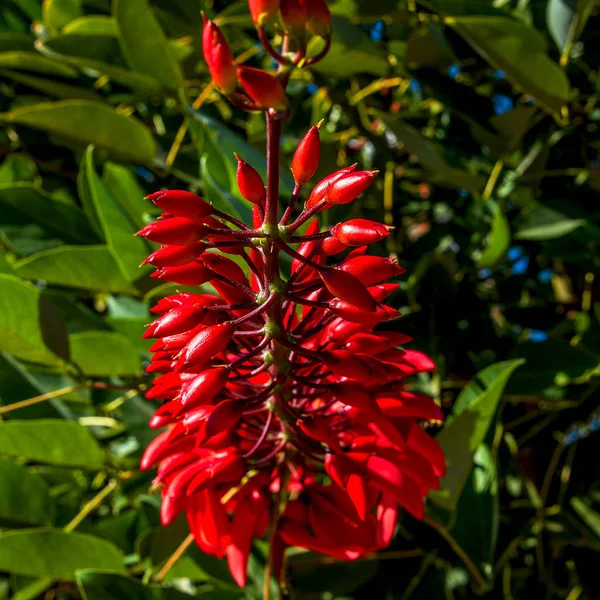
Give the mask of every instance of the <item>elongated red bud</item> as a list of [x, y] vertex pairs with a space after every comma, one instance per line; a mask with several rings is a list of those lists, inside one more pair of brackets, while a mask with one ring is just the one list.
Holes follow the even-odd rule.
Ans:
[[342, 223], [338, 224], [330, 229], [332, 236], [344, 244], [351, 246], [360, 246], [380, 241], [389, 235], [391, 228], [383, 224], [365, 219], [355, 219]]
[[320, 139], [319, 132], [320, 124], [311, 127], [307, 133], [300, 142], [295, 152], [292, 162], [292, 171], [296, 184], [301, 186], [308, 182], [313, 176], [317, 170], [320, 158]]
[[338, 401], [364, 411], [377, 413], [381, 412], [379, 406], [371, 394], [368, 393], [366, 389], [356, 382], [342, 382], [332, 384], [328, 387], [330, 391]]
[[288, 100], [284, 89], [278, 80], [273, 76], [259, 69], [248, 67], [238, 67], [237, 73], [240, 82], [245, 91], [254, 103], [265, 110], [270, 108], [280, 111], [287, 111], [288, 107]]
[[174, 245], [184, 245], [193, 244], [204, 238], [208, 230], [207, 226], [198, 221], [182, 217], [172, 217], [165, 219], [159, 220], [148, 225], [141, 229], [137, 234], [151, 241], [159, 243]]
[[281, 0], [280, 5], [280, 14], [283, 28], [295, 38], [300, 38], [304, 36], [304, 32], [306, 25], [306, 16], [304, 8], [300, 1], [301, 0]]
[[327, 256], [330, 256], [338, 254], [349, 248], [347, 246], [334, 237], [330, 237], [323, 240], [319, 249], [319, 252]]
[[188, 264], [199, 257], [205, 251], [206, 244], [200, 242], [184, 246], [170, 245], [165, 245], [153, 252], [142, 264], [150, 264], [157, 268], [175, 266], [179, 266]]
[[180, 306], [172, 309], [155, 321], [151, 327], [146, 332], [145, 337], [153, 337], [157, 338], [174, 335], [188, 331], [201, 324], [207, 314], [205, 308], [192, 306]]
[[203, 15], [204, 20], [204, 24], [202, 40], [203, 53], [212, 78], [216, 84], [224, 94], [229, 94], [235, 90], [237, 86], [237, 77], [236, 68], [231, 50], [228, 44], [219, 28], [214, 22], [210, 21]]
[[194, 262], [186, 265], [171, 267], [165, 267], [160, 269], [151, 275], [152, 278], [171, 282], [189, 286], [197, 286], [207, 282], [214, 278], [214, 272], [201, 263]]
[[339, 376], [346, 377], [350, 379], [363, 380], [369, 379], [372, 375], [372, 370], [360, 357], [344, 350], [335, 350], [330, 352], [323, 352], [323, 361], [332, 372]]
[[229, 376], [230, 372], [226, 367], [218, 367], [216, 368], [207, 370], [202, 372], [193, 379], [183, 388], [180, 400], [182, 405], [188, 409], [195, 406], [208, 403], [218, 392], [222, 390]]
[[312, 191], [306, 204], [306, 209], [310, 209], [323, 200], [328, 189], [331, 184], [345, 174], [353, 172], [356, 168], [356, 164], [355, 164], [337, 171], [327, 176], [318, 183]]
[[314, 34], [327, 39], [331, 33], [331, 14], [325, 0], [300, 0], [300, 2], [304, 8], [306, 16], [306, 27]]
[[147, 196], [156, 206], [178, 217], [185, 217], [193, 219], [203, 219], [213, 213], [213, 207], [196, 194], [183, 190], [166, 190], [156, 192]]
[[357, 172], [346, 174], [336, 180], [329, 186], [325, 195], [325, 200], [330, 204], [346, 204], [352, 201], [366, 190], [372, 182], [377, 171], [357, 171]]
[[182, 352], [175, 367], [174, 372], [180, 372], [205, 363], [223, 350], [232, 339], [235, 327], [231, 322], [227, 322], [206, 328], [198, 333], [187, 345]]
[[405, 269], [401, 267], [391, 259], [375, 256], [358, 256], [343, 263], [338, 268], [344, 271], [351, 273], [357, 277], [365, 286], [369, 287], [380, 283], [390, 278], [404, 273]]
[[202, 256], [202, 260], [205, 266], [213, 271], [245, 285], [248, 285], [248, 279], [244, 272], [239, 265], [229, 258], [213, 252], [207, 252]]
[[249, 0], [248, 2], [251, 15], [254, 23], [257, 26], [263, 27], [270, 24], [274, 19], [279, 9], [280, 0]]
[[248, 201], [258, 205], [264, 205], [266, 195], [264, 183], [259, 173], [248, 163], [235, 154], [238, 163], [237, 172], [237, 182], [241, 195]]
[[206, 425], [204, 442], [216, 435], [233, 427], [242, 417], [242, 408], [243, 404], [238, 400], [225, 400], [216, 405], [215, 409], [211, 412]]
[[359, 333], [352, 336], [346, 343], [344, 347], [347, 351], [358, 353], [363, 353], [371, 355], [376, 355], [387, 350], [392, 347], [392, 342], [388, 339], [379, 335], [368, 333]]
[[361, 309], [354, 305], [339, 299], [334, 299], [329, 303], [329, 307], [332, 312], [338, 316], [352, 323], [362, 324], [372, 326], [384, 321], [388, 320], [390, 316], [384, 307], [379, 306], [373, 311], [368, 311]]
[[363, 284], [352, 274], [333, 268], [327, 268], [322, 270], [319, 274], [328, 290], [336, 297], [362, 310], [373, 312], [376, 308], [376, 302]]

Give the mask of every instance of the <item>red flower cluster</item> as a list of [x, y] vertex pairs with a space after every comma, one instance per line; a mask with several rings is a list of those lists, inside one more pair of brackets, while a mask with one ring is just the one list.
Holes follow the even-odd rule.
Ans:
[[[389, 236], [390, 227], [365, 219], [352, 219], [321, 232], [316, 214], [333, 206], [351, 202], [371, 184], [376, 172], [344, 168], [324, 178], [314, 187], [301, 212], [292, 220], [303, 186], [314, 176], [320, 158], [319, 126], [312, 127], [298, 146], [291, 165], [296, 185], [289, 205], [280, 217], [278, 209], [279, 148], [277, 132], [280, 105], [268, 101], [269, 175], [267, 189], [257, 171], [238, 156], [237, 182], [241, 195], [253, 204], [253, 224], [243, 223], [187, 191], [160, 191], [148, 197], [164, 211], [162, 218], [140, 230], [139, 235], [164, 245], [146, 260], [157, 269], [152, 277], [190, 287], [210, 283], [216, 294], [180, 293], [162, 299], [152, 310], [158, 317], [144, 335], [155, 339], [149, 372], [159, 374], [146, 397], [164, 401], [150, 422], [152, 428], [169, 427], [146, 448], [141, 468], [159, 467], [155, 482], [163, 488], [162, 521], [166, 525], [184, 510], [197, 543], [203, 551], [227, 559], [234, 578], [243, 587], [252, 539], [269, 533], [273, 571], [280, 574], [285, 546], [299, 546], [344, 559], [354, 559], [388, 545], [395, 530], [399, 504], [419, 519], [423, 516], [424, 498], [444, 474], [444, 457], [438, 445], [418, 423], [443, 418], [440, 409], [430, 398], [404, 389], [406, 377], [435, 368], [431, 360], [419, 351], [398, 348], [411, 340], [407, 335], [373, 328], [400, 314], [384, 302], [399, 286], [387, 280], [405, 272], [394, 260], [366, 254], [369, 245]], [[261, 24], [272, 19], [278, 2], [250, 2], [253, 16]], [[207, 21], [204, 38], [218, 41], [216, 56], [229, 58], [215, 25]], [[280, 4], [304, 7], [325, 4], [306, 1]], [[257, 104], [243, 76], [238, 79]], [[299, 24], [292, 10], [284, 18]], [[306, 27], [317, 29], [314, 19]]]

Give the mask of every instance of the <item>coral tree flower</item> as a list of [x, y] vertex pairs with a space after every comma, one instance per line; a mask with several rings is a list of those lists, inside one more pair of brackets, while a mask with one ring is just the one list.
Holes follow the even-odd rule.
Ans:
[[[236, 583], [244, 586], [252, 540], [269, 534], [272, 572], [280, 577], [286, 546], [298, 546], [349, 561], [386, 547], [393, 537], [400, 509], [422, 519], [425, 498], [445, 474], [444, 456], [437, 442], [421, 427], [423, 422], [442, 419], [442, 412], [432, 399], [407, 389], [406, 378], [435, 369], [427, 355], [405, 347], [411, 338], [384, 326], [400, 314], [386, 301], [400, 286], [390, 280], [405, 272], [394, 260], [367, 253], [370, 247], [390, 234], [389, 226], [366, 219], [351, 219], [321, 232], [318, 213], [353, 201], [368, 189], [378, 172], [356, 170], [356, 165], [343, 168], [317, 182], [296, 219], [291, 221], [303, 187], [316, 175], [320, 154], [319, 126], [313, 126], [301, 141], [291, 163], [296, 188], [282, 217], [278, 209], [279, 141], [275, 121], [287, 117], [286, 70], [275, 76], [251, 67], [235, 67], [231, 52], [217, 26], [206, 20], [203, 43], [205, 55], [215, 82], [239, 109], [266, 111], [269, 142], [267, 188], [256, 169], [238, 156], [237, 181], [241, 196], [252, 204], [252, 224], [218, 210], [193, 193], [177, 190], [159, 191], [147, 197], [165, 212], [137, 234], [162, 245], [144, 261], [157, 269], [150, 277], [192, 287], [210, 283], [215, 293], [190, 290], [162, 298], [151, 310], [157, 316], [143, 337], [155, 339], [149, 372], [157, 375], [146, 396], [160, 403], [149, 425], [161, 431], [144, 452], [141, 469], [158, 468], [154, 482], [162, 491], [161, 521], [166, 525], [185, 512], [195, 541], [202, 551], [227, 560]], [[249, 1], [249, 8], [261, 36], [279, 9], [283, 25], [294, 34], [301, 55], [307, 31], [329, 37], [330, 15], [323, 0]], [[270, 55], [290, 69], [292, 63], [267, 44]], [[282, 268], [281, 253], [291, 257], [291, 268]], [[325, 55], [307, 58], [309, 66]]]
[[[283, 495], [288, 501], [275, 530], [274, 552], [291, 544], [343, 559], [354, 559], [390, 544], [400, 507], [421, 519], [427, 490], [436, 488], [445, 468], [441, 449], [418, 422], [443, 419], [439, 407], [429, 398], [405, 389], [406, 377], [435, 368], [431, 360], [419, 351], [398, 348], [411, 340], [406, 335], [373, 327], [398, 314], [383, 302], [398, 286], [387, 281], [404, 270], [392, 260], [366, 254], [366, 245], [351, 250], [350, 245], [376, 242], [389, 233], [388, 227], [371, 221], [355, 220], [336, 225], [320, 237], [316, 217], [294, 248], [280, 240], [293, 257], [292, 272], [276, 292], [265, 287], [265, 249], [251, 241], [260, 233], [212, 215], [201, 198], [167, 190], [150, 198], [169, 209], [168, 215], [139, 232], [149, 239], [161, 239], [167, 244], [153, 254], [166, 281], [182, 281], [177, 269], [193, 266], [211, 272], [215, 294], [181, 293], [161, 299], [153, 311], [158, 316], [144, 336], [156, 338], [151, 372], [159, 373], [147, 397], [163, 401], [151, 423], [151, 427], [169, 427], [146, 448], [141, 468], [159, 467], [155, 482], [163, 487], [162, 521], [166, 525], [185, 510], [195, 539], [203, 551], [227, 559], [236, 582], [244, 586], [251, 540], [264, 534], [275, 506]], [[325, 241], [338, 238], [350, 252], [331, 266], [326, 266]], [[220, 245], [235, 244], [250, 266], [248, 274], [218, 250]], [[273, 324], [270, 307], [277, 306], [278, 325]], [[223, 241], [210, 243], [215, 231]]]

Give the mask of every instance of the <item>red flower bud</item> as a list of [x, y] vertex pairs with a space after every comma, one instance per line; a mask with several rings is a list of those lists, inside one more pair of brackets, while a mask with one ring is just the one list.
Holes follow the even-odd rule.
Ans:
[[344, 244], [351, 246], [359, 246], [376, 242], [388, 236], [391, 228], [383, 224], [365, 219], [354, 219], [343, 223], [338, 224], [331, 228], [331, 232], [332, 236]]
[[307, 28], [314, 34], [324, 38], [329, 38], [331, 31], [331, 14], [325, 0], [299, 0], [304, 7], [307, 20]]
[[248, 280], [244, 272], [239, 265], [229, 258], [213, 252], [207, 252], [202, 256], [202, 260], [206, 267], [217, 273], [248, 286]]
[[237, 73], [240, 82], [245, 91], [254, 103], [265, 110], [271, 108], [279, 111], [286, 111], [288, 108], [288, 100], [284, 88], [276, 78], [262, 70], [249, 67], [238, 67]]
[[231, 50], [218, 26], [213, 22], [208, 20], [203, 13], [204, 25], [202, 39], [203, 54], [209, 69], [212, 78], [217, 86], [222, 90], [224, 94], [229, 94], [235, 90], [237, 86], [237, 77], [236, 68]]
[[235, 154], [236, 159], [238, 160], [237, 175], [237, 182], [241, 195], [247, 200], [254, 204], [263, 205], [265, 200], [266, 195], [264, 183], [260, 175], [252, 166]]
[[157, 268], [175, 266], [179, 266], [188, 264], [200, 256], [204, 251], [206, 244], [200, 242], [184, 246], [170, 245], [164, 245], [151, 254], [142, 264], [150, 264]]
[[172, 217], [165, 219], [161, 219], [146, 226], [136, 234], [154, 242], [173, 245], [184, 245], [193, 244], [204, 238], [208, 230], [207, 226], [198, 221], [181, 217]]
[[239, 421], [242, 416], [243, 405], [237, 400], [225, 400], [216, 405], [215, 409], [211, 412], [206, 425], [204, 442], [218, 434], [231, 428]]
[[339, 268], [356, 276], [365, 286], [370, 287], [405, 272], [406, 271], [391, 259], [374, 256], [358, 256], [343, 263]]
[[376, 305], [375, 301], [364, 285], [352, 274], [333, 268], [327, 268], [322, 270], [319, 274], [328, 290], [336, 297], [362, 310], [371, 312], [375, 311]]
[[172, 309], [155, 321], [147, 330], [143, 338], [153, 337], [157, 338], [174, 335], [188, 331], [193, 328], [202, 323], [206, 315], [206, 311], [203, 307], [189, 306], [180, 306]]
[[229, 376], [230, 372], [226, 367], [218, 367], [216, 368], [207, 370], [202, 372], [189, 382], [182, 390], [180, 401], [183, 406], [187, 408], [195, 407], [196, 405], [208, 403], [224, 386]]
[[208, 327], [199, 332], [185, 347], [180, 356], [173, 372], [177, 373], [205, 363], [223, 350], [232, 339], [235, 327], [230, 321], [224, 323]]
[[331, 184], [345, 174], [355, 171], [357, 165], [353, 165], [341, 169], [327, 176], [318, 183], [312, 191], [306, 204], [306, 209], [310, 209], [323, 200], [328, 189]]
[[255, 25], [260, 26], [266, 26], [272, 22], [279, 8], [280, 0], [248, 0], [249, 8]]
[[192, 219], [203, 219], [213, 213], [213, 207], [197, 195], [187, 191], [181, 190], [164, 190], [153, 193], [147, 196], [155, 205], [177, 217], [184, 217]]
[[330, 391], [338, 401], [361, 410], [376, 413], [381, 413], [379, 406], [372, 396], [368, 393], [366, 389], [356, 382], [350, 382], [349, 381], [332, 384], [328, 387]]
[[323, 240], [319, 251], [327, 256], [330, 256], [338, 254], [349, 248], [347, 246], [334, 237], [330, 237]]
[[337, 179], [329, 186], [325, 195], [325, 200], [330, 204], [346, 204], [352, 201], [366, 190], [371, 183], [377, 171], [359, 171], [352, 173], [348, 173]]
[[306, 24], [306, 14], [304, 8], [300, 2], [300, 0], [281, 0], [280, 7], [280, 13], [281, 19], [284, 29], [294, 37], [299, 38], [303, 37]]
[[152, 278], [171, 282], [189, 286], [197, 286], [207, 282], [214, 278], [214, 272], [202, 264], [196, 262], [185, 265], [172, 267], [165, 267], [160, 269], [155, 273], [151, 275]]
[[320, 158], [320, 141], [319, 130], [321, 122], [310, 129], [300, 142], [295, 152], [292, 162], [292, 170], [295, 181], [297, 185], [302, 186], [311, 179], [317, 170]]
[[335, 314], [350, 322], [373, 326], [381, 322], [387, 321], [390, 317], [384, 308], [378, 305], [374, 311], [367, 311], [349, 303], [339, 299], [334, 299], [329, 304], [331, 311]]

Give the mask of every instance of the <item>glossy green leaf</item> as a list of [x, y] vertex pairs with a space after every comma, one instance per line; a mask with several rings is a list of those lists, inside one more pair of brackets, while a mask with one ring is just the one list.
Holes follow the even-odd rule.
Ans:
[[494, 364], [483, 370], [462, 391], [453, 407], [452, 413], [436, 439], [444, 451], [447, 463], [447, 473], [441, 483], [441, 490], [431, 494], [432, 500], [441, 506], [450, 509], [455, 507], [473, 466], [473, 456], [485, 437], [496, 412], [504, 389], [513, 371], [526, 362], [521, 359]]
[[137, 72], [115, 65], [104, 62], [93, 58], [59, 54], [43, 43], [37, 43], [37, 49], [45, 55], [50, 57], [56, 62], [76, 68], [89, 76], [98, 78], [104, 75], [119, 84], [146, 93], [157, 93], [160, 89], [160, 84], [154, 79]]
[[115, 21], [111, 17], [100, 15], [92, 15], [78, 18], [67, 24], [63, 29], [63, 33], [94, 34], [110, 35], [116, 37], [118, 33], [117, 27]]
[[4, 211], [8, 210], [23, 214], [30, 221], [36, 221], [47, 230], [66, 242], [71, 243], [87, 243], [98, 241], [88, 222], [82, 210], [76, 205], [51, 196], [32, 184], [26, 183], [0, 185], [0, 206]]
[[86, 376], [133, 376], [141, 374], [141, 365], [138, 352], [128, 339], [116, 333], [106, 332], [84, 332], [70, 335], [72, 360]]
[[549, 0], [546, 7], [547, 22], [549, 31], [554, 41], [561, 52], [564, 51], [567, 41], [571, 38], [574, 43], [585, 27], [594, 9], [594, 2], [590, 2], [586, 0]]
[[592, 508], [584, 501], [578, 497], [573, 497], [570, 501], [571, 506], [579, 516], [596, 536], [600, 538], [600, 514]]
[[13, 531], [0, 533], [0, 570], [16, 574], [37, 577], [50, 577], [56, 579], [71, 581], [75, 579], [75, 572], [81, 569], [92, 569], [123, 572], [122, 556], [118, 549], [110, 543], [90, 535], [53, 529], [30, 529], [32, 530]]
[[76, 573], [77, 584], [84, 600], [122, 600], [126, 599], [145, 600], [188, 600], [193, 597], [173, 588], [167, 588], [156, 585], [145, 585], [137, 580], [124, 575], [81, 570]]
[[104, 102], [101, 96], [91, 90], [82, 87], [78, 87], [49, 79], [42, 76], [35, 76], [8, 69], [0, 69], [0, 75], [11, 79], [16, 82], [27, 86], [50, 96], [59, 98], [80, 99], [100, 102]]
[[569, 81], [561, 68], [547, 56], [545, 39], [537, 31], [521, 22], [505, 17], [479, 16], [447, 17], [445, 22], [466, 40], [486, 60], [496, 68], [503, 70], [509, 80], [528, 94], [547, 111], [557, 114], [568, 100], [570, 92]]
[[0, 31], [0, 52], [13, 51], [33, 51], [33, 37], [28, 33], [22, 33], [6, 31]]
[[420, 132], [405, 121], [395, 118], [385, 118], [381, 118], [408, 151], [412, 154], [416, 155], [423, 166], [432, 173], [433, 179], [443, 185], [458, 188], [465, 188], [474, 192], [479, 192], [482, 187], [482, 183], [479, 179], [460, 169], [450, 166], [433, 142], [422, 136]]
[[11, 353], [18, 358], [35, 363], [58, 365], [68, 358], [68, 343], [66, 337], [66, 329], [60, 315], [50, 299], [43, 296], [39, 289], [10, 275], [0, 273], [0, 350]]
[[147, 0], [113, 0], [113, 13], [118, 27], [122, 52], [130, 68], [159, 81], [164, 88], [173, 91], [177, 91], [183, 83], [183, 77], [179, 66], [172, 53], [171, 49], [161, 28], [157, 21]]
[[52, 525], [54, 518], [54, 507], [49, 488], [43, 478], [34, 473], [24, 466], [7, 459], [0, 459], [0, 522], [5, 522], [29, 525]]
[[134, 236], [136, 229], [115, 199], [97, 174], [93, 159], [93, 150], [90, 146], [86, 152], [86, 176], [91, 198], [97, 215], [100, 221], [108, 247], [125, 278], [129, 281], [133, 281], [139, 278], [144, 272], [138, 267], [148, 255], [149, 249], [143, 238]]
[[476, 262], [479, 268], [491, 267], [498, 263], [504, 256], [510, 245], [510, 227], [498, 203], [489, 200], [488, 205], [492, 213], [492, 223], [486, 244], [486, 248]]
[[71, 421], [56, 419], [40, 419], [23, 421], [14, 420], [3, 423], [0, 429], [0, 454], [19, 458], [23, 460], [70, 467], [79, 467], [87, 469], [100, 469], [104, 463], [104, 454], [97, 442], [85, 427]]
[[33, 52], [19, 51], [6, 51], [0, 53], [0, 68], [5, 69], [13, 69], [53, 76], [57, 76], [67, 78], [73, 78], [77, 77], [77, 71], [71, 67], [56, 62], [42, 55]]
[[39, 0], [12, 0], [30, 19], [38, 21], [42, 19], [42, 13], [41, 6]]
[[101, 61], [107, 64], [122, 64], [123, 62], [117, 37], [112, 33], [107, 34], [103, 33], [89, 33], [73, 32], [71, 33], [64, 33], [45, 41], [44, 45], [46, 49], [58, 54], [63, 55], [84, 58]]
[[37, 169], [34, 161], [25, 155], [13, 154], [7, 157], [0, 166], [0, 186], [7, 184], [24, 182], [31, 183], [35, 180], [37, 173]]
[[136, 289], [125, 278], [120, 271], [110, 251], [107, 246], [61, 246], [61, 247], [39, 253], [17, 263], [15, 267], [17, 273], [26, 279], [43, 280], [51, 284], [97, 291], [129, 293], [136, 293]]
[[520, 221], [518, 228], [515, 234], [516, 239], [541, 241], [555, 239], [567, 235], [586, 224], [585, 219], [579, 219], [571, 218], [551, 208], [544, 206], [539, 206], [535, 208]]
[[123, 115], [108, 106], [86, 101], [72, 101], [50, 102], [16, 109], [7, 113], [0, 113], [0, 122], [22, 125], [43, 130], [49, 133], [59, 134], [81, 144], [93, 144], [123, 158], [146, 164], [151, 163], [155, 153], [155, 142], [149, 131], [138, 120]]
[[137, 228], [141, 228], [151, 221], [150, 213], [157, 212], [153, 204], [144, 198], [146, 194], [139, 184], [135, 176], [130, 169], [115, 163], [107, 162], [104, 167], [102, 178], [103, 182], [110, 193]]
[[82, 0], [44, 0], [43, 7], [43, 16], [44, 24], [50, 29], [55, 31], [61, 29], [74, 19], [83, 16]]

